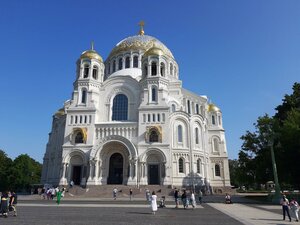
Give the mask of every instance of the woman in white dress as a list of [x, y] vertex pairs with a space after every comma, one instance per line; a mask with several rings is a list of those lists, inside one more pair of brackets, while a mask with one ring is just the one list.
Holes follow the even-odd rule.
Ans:
[[155, 193], [155, 191], [153, 191], [152, 193], [151, 200], [151, 204], [152, 212], [154, 215], [157, 210], [157, 197]]

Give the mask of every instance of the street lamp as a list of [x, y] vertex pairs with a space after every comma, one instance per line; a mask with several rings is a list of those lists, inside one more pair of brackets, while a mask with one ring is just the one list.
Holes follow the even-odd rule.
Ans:
[[273, 171], [274, 180], [275, 184], [275, 194], [272, 199], [273, 204], [274, 203], [278, 203], [281, 196], [279, 183], [278, 180], [277, 170], [275, 158], [274, 149], [274, 136], [271, 132], [271, 134], [268, 141], [269, 143], [270, 148], [271, 152], [271, 156]]

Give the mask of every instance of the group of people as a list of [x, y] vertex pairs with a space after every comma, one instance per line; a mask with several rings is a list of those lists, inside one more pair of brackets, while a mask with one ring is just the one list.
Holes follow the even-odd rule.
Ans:
[[13, 212], [13, 216], [17, 216], [17, 194], [13, 191], [5, 191], [7, 192], [0, 193], [1, 199], [0, 211], [0, 215], [4, 217], [8, 217], [8, 212], [11, 211]]
[[53, 188], [55, 187], [50, 187], [52, 188], [46, 188], [48, 189], [43, 188], [42, 191], [41, 195], [43, 199], [52, 200], [56, 197], [57, 200], [56, 201], [59, 206], [62, 197], [64, 197], [65, 193], [65, 189], [64, 187], [60, 189], [59, 187]]
[[293, 213], [297, 222], [299, 221], [298, 210], [299, 212], [299, 205], [297, 201], [293, 198], [292, 198], [290, 202], [286, 196], [287, 195], [282, 195], [282, 197], [280, 201], [280, 203], [282, 206], [283, 216], [283, 220], [285, 220], [286, 216], [286, 214], [289, 218], [290, 223], [291, 221], [291, 217], [289, 211], [290, 208]]
[[[180, 197], [180, 189], [179, 191], [176, 187], [174, 190], [174, 194], [175, 204], [176, 204], [175, 208], [178, 208], [180, 203], [179, 200], [181, 199], [184, 209], [187, 209], [189, 205], [190, 204], [191, 204], [193, 209], [196, 207], [196, 203], [195, 192], [193, 191], [188, 192], [184, 189], [183, 188], [182, 193]], [[199, 190], [198, 199], [199, 199], [199, 203], [202, 204], [202, 200], [203, 194], [201, 190]]]

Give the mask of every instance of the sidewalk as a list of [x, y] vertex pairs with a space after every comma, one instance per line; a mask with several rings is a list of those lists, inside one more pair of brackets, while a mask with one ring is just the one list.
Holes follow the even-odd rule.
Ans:
[[[208, 205], [212, 207], [245, 224], [246, 225], [268, 225], [272, 224], [276, 225], [287, 224], [291, 224], [295, 222], [289, 222], [288, 216], [284, 222], [282, 219], [282, 215], [274, 212], [266, 211], [269, 209], [280, 208], [281, 206], [280, 205], [276, 206], [263, 206], [266, 210], [261, 209], [249, 206], [242, 204], [230, 204], [226, 205], [221, 203], [208, 203]], [[294, 223], [298, 224], [297, 222]]]

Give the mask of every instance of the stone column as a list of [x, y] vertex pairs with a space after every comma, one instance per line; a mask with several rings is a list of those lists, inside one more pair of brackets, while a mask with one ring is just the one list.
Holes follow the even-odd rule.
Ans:
[[95, 184], [94, 175], [94, 168], [95, 162], [94, 160], [90, 160], [89, 165], [90, 165], [89, 176], [87, 182], [88, 185], [93, 185]]
[[99, 168], [100, 160], [96, 160], [95, 163], [95, 172], [94, 176], [95, 184], [98, 184], [99, 176]]
[[131, 51], [130, 58], [130, 68], [133, 68], [133, 56]]
[[138, 159], [133, 158], [135, 159], [130, 159], [129, 161], [130, 167], [130, 171], [128, 181], [128, 185], [136, 185], [137, 183], [137, 177], [135, 175], [135, 171], [137, 160]]
[[62, 185], [67, 185], [66, 175], [67, 165], [69, 164], [65, 163], [62, 163], [62, 167], [60, 173], [60, 180], [59, 184]]

